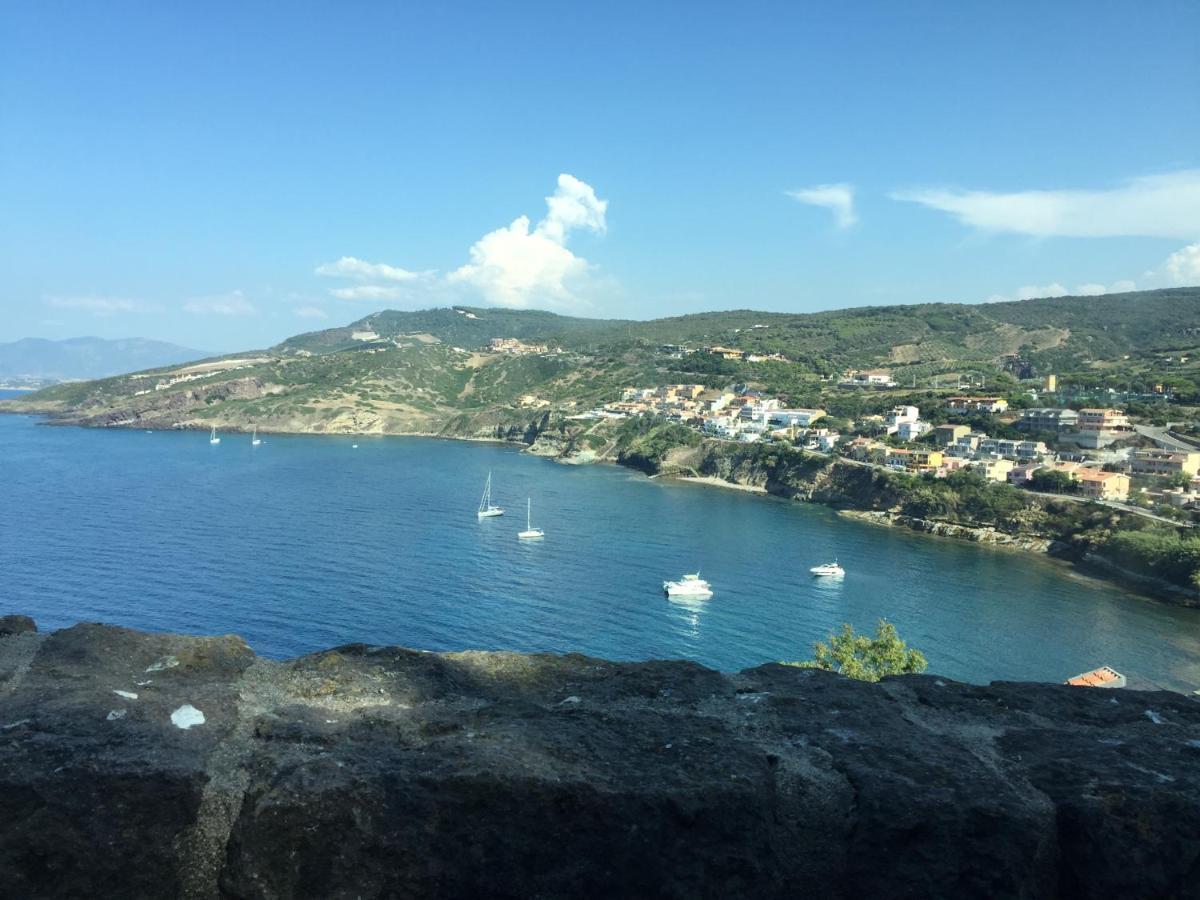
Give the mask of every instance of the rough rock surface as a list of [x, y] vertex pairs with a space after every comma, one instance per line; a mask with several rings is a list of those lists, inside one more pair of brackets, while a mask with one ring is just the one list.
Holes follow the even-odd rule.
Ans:
[[12, 897], [864, 897], [1200, 897], [1200, 704], [1183, 695], [1004, 683], [983, 687], [910, 675], [870, 685], [819, 672], [769, 665], [726, 676], [686, 662], [613, 663], [578, 655], [440, 654], [352, 645], [286, 662], [259, 659], [236, 637], [187, 638], [86, 623], [48, 635], [26, 632], [0, 638], [0, 891]]

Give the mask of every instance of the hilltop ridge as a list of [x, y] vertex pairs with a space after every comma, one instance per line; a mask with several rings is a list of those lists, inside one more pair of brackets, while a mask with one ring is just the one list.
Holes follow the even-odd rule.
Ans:
[[[274, 347], [96, 381], [53, 387], [0, 409], [49, 413], [68, 423], [103, 426], [260, 428], [267, 431], [422, 434], [502, 438], [525, 433], [548, 413], [570, 415], [616, 398], [628, 385], [699, 381], [707, 384], [754, 383], [793, 402], [816, 404], [827, 380], [850, 367], [887, 366], [901, 380], [957, 379], [965, 372], [1004, 377], [1019, 371], [1075, 371], [1095, 381], [1162, 380], [1162, 356], [1177, 351], [1192, 367], [1165, 372], [1195, 388], [1200, 347], [1200, 287], [1094, 297], [1071, 297], [980, 305], [927, 304], [796, 314], [734, 310], [647, 321], [582, 319], [541, 311], [459, 307], [411, 312], [380, 310], [345, 326], [293, 336]], [[767, 362], [731, 361], [704, 354], [683, 355], [678, 348], [735, 347]], [[493, 352], [489, 345], [496, 338], [541, 345], [542, 352]]]

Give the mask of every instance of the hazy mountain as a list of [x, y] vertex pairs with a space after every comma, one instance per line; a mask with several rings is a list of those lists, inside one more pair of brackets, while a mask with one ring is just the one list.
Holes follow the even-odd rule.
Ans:
[[180, 363], [207, 357], [209, 353], [164, 342], [138, 338], [111, 340], [94, 337], [82, 337], [57, 341], [37, 338], [27, 338], [8, 343], [0, 343], [0, 379], [16, 379], [50, 381], [99, 378]]

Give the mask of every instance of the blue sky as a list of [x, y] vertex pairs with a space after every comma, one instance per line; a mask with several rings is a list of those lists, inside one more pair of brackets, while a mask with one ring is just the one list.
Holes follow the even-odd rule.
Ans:
[[299, 331], [345, 323], [375, 310], [466, 303], [537, 307], [587, 315], [645, 317], [736, 307], [794, 311], [925, 301], [960, 301], [1200, 283], [1200, 5], [1194, 2], [643, 4], [220, 3], [6, 3], [0, 25], [0, 338], [143, 335], [219, 351], [260, 346]]

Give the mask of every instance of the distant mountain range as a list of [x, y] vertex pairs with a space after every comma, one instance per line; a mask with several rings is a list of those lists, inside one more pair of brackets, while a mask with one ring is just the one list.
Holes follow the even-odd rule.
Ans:
[[0, 381], [27, 382], [50, 382], [100, 378], [157, 367], [173, 365], [210, 356], [207, 352], [158, 341], [139, 338], [111, 340], [94, 337], [81, 337], [57, 341], [37, 338], [27, 338], [8, 343], [0, 343]]

